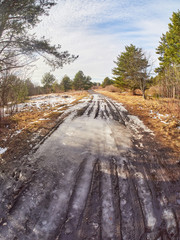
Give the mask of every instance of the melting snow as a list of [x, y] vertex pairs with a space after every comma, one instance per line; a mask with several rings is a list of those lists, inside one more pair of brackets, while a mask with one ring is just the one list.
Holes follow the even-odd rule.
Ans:
[[[69, 95], [63, 96], [65, 95], [55, 94], [50, 94], [46, 95], [36, 96], [31, 97], [29, 101], [27, 102], [18, 104], [17, 108], [19, 112], [20, 111], [24, 111], [28, 110], [29, 111], [34, 111], [30, 108], [36, 108], [41, 109], [44, 107], [49, 108], [54, 107], [58, 105], [62, 105], [67, 104], [65, 105], [72, 103], [75, 99], [73, 96]], [[6, 107], [5, 109], [5, 113], [7, 111]], [[8, 115], [8, 113], [5, 114]]]
[[119, 106], [117, 107], [121, 110], [120, 111], [124, 112], [128, 112], [126, 108], [124, 107], [122, 103], [117, 103], [116, 101], [112, 101], [117, 105], [115, 106]]
[[45, 105], [48, 105], [53, 107], [59, 104], [68, 104], [74, 101], [75, 99], [75, 98], [69, 95], [69, 96], [65, 98], [64, 96], [56, 94], [51, 94], [47, 95], [44, 95], [36, 97], [31, 97], [31, 100], [29, 102], [20, 104], [18, 106], [19, 109], [22, 109], [28, 107], [33, 107], [40, 108]]
[[129, 119], [130, 119], [130, 123], [131, 123], [141, 128], [146, 132], [152, 133], [152, 132], [149, 128], [145, 126], [143, 122], [136, 116], [130, 115], [128, 115]]
[[153, 112], [151, 109], [150, 111], [150, 115], [153, 115], [153, 117], [151, 118], [155, 119], [159, 119], [162, 123], [167, 124], [168, 124], [168, 122], [163, 120], [167, 119], [170, 115], [168, 114], [164, 114], [166, 115], [161, 114], [158, 112]]
[[6, 152], [7, 150], [7, 148], [1, 148], [0, 146], [0, 154], [2, 154]]
[[14, 134], [11, 135], [11, 139], [12, 138], [17, 135], [21, 133], [23, 129], [21, 129], [16, 131], [15, 130]]

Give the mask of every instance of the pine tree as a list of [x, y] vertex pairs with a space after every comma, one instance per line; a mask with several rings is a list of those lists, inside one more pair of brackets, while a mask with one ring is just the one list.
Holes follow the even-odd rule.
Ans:
[[115, 61], [116, 66], [112, 71], [113, 75], [114, 75], [113, 79], [115, 80], [115, 84], [117, 87], [124, 88], [129, 88], [133, 90], [137, 89], [135, 88], [140, 88], [143, 93], [144, 98], [145, 96], [146, 84], [148, 79], [148, 75], [147, 70], [149, 66], [148, 61], [146, 57], [141, 48], [138, 48], [131, 44], [130, 46], [125, 46], [125, 51], [121, 53], [122, 54], [117, 57], [117, 61]]
[[60, 51], [61, 47], [60, 45], [51, 45], [49, 41], [43, 37], [39, 39], [37, 37], [35, 34], [31, 34], [29, 30], [33, 29], [40, 21], [40, 17], [48, 14], [50, 8], [56, 4], [56, 0], [1, 0], [0, 3], [0, 75], [2, 72], [16, 68], [22, 67], [30, 63], [36, 59], [38, 55], [43, 56], [45, 61], [53, 68], [61, 67], [65, 64], [74, 61], [77, 57], [71, 55], [66, 51]]
[[109, 85], [113, 84], [115, 82], [112, 80], [108, 77], [107, 77], [103, 80], [102, 87], [104, 88]]
[[52, 87], [53, 83], [57, 80], [56, 79], [53, 74], [49, 73], [45, 73], [41, 81], [41, 83], [42, 83], [44, 88], [46, 89], [46, 93], [48, 93], [52, 91]]
[[72, 89], [72, 82], [70, 78], [66, 75], [65, 75], [62, 80], [60, 84], [60, 86], [61, 90], [65, 92], [71, 89]]
[[73, 81], [73, 88], [76, 90], [87, 90], [92, 87], [91, 77], [89, 76], [85, 76], [83, 72], [81, 71], [80, 71], [77, 73], [76, 74]]
[[[179, 9], [177, 13], [173, 12], [171, 19], [170, 17], [171, 23], [168, 24], [168, 30], [166, 34], [162, 34], [161, 41], [160, 39], [159, 45], [156, 50], [158, 51], [156, 53], [160, 55], [160, 57], [158, 58], [160, 62], [159, 66], [155, 71], [159, 74], [159, 78], [165, 88], [165, 86], [169, 89], [171, 88], [171, 90], [172, 91], [168, 90], [168, 95], [166, 94], [168, 97], [173, 96], [171, 97], [175, 97], [180, 94], [179, 93], [179, 88], [180, 82], [179, 78], [180, 70], [180, 13]], [[170, 95], [169, 92], [170, 92], [172, 93]]]

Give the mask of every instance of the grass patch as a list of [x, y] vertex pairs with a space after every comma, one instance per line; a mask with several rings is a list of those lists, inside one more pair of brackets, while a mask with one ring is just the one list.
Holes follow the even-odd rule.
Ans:
[[107, 96], [124, 104], [124, 105], [130, 113], [130, 114], [137, 115], [149, 128], [155, 132], [156, 136], [160, 142], [167, 146], [171, 148], [177, 153], [180, 151], [180, 100], [168, 99], [153, 99], [145, 100], [140, 96], [134, 96], [129, 94], [123, 93], [111, 92], [100, 90], [96, 92], [98, 92]]

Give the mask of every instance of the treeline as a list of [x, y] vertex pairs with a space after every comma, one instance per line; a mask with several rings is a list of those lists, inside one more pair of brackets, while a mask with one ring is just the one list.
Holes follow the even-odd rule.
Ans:
[[76, 73], [73, 79], [70, 79], [70, 77], [66, 75], [62, 78], [61, 82], [59, 84], [58, 82], [54, 76], [54, 75], [50, 73], [46, 73], [43, 77], [41, 82], [43, 86], [43, 89], [44, 93], [59, 92], [66, 92], [70, 90], [87, 90], [91, 88], [92, 87], [97, 85], [97, 83], [93, 83], [90, 76], [85, 76], [83, 72], [84, 71], [80, 71]]
[[114, 62], [116, 65], [112, 71], [113, 75], [113, 80], [107, 79], [109, 78], [104, 79], [102, 86], [104, 87], [108, 85], [112, 84], [119, 88], [124, 89], [130, 89], [134, 92], [136, 88], [141, 89], [144, 98], [146, 98], [146, 90], [152, 86], [156, 86], [157, 90], [155, 94], [158, 97], [162, 97], [175, 98], [180, 99], [180, 11], [177, 12], [172, 14], [171, 21], [168, 26], [168, 30], [164, 35], [163, 33], [160, 40], [159, 45], [156, 49], [156, 53], [161, 56], [159, 56], [159, 67], [155, 69], [156, 77], [152, 77], [152, 64], [149, 59], [144, 52], [142, 48], [138, 48], [132, 44], [125, 47], [125, 51], [118, 55], [117, 60]]
[[83, 72], [79, 71], [72, 80], [66, 75], [62, 79], [59, 84], [58, 81], [52, 73], [46, 73], [43, 77], [41, 82], [43, 86], [38, 86], [33, 84], [33, 82], [29, 79], [23, 80], [13, 74], [9, 75], [9, 73], [0, 79], [0, 100], [1, 104], [0, 106], [1, 110], [0, 114], [0, 118], [4, 118], [6, 109], [6, 113], [11, 114], [18, 110], [17, 108], [18, 104], [26, 100], [28, 96], [43, 94], [49, 93], [53, 93], [66, 92], [70, 90], [87, 90], [92, 87], [97, 85], [97, 83], [93, 83], [90, 76], [85, 76]]

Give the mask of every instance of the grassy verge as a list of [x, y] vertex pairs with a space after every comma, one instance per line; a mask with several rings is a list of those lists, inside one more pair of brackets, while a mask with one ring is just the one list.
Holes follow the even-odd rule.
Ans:
[[51, 131], [55, 127], [59, 120], [59, 118], [69, 106], [77, 104], [80, 100], [88, 95], [88, 93], [84, 91], [85, 92], [74, 92], [66, 94], [72, 96], [76, 99], [70, 104], [58, 104], [54, 107], [49, 105], [45, 105], [39, 109], [35, 107], [25, 111], [19, 112], [10, 117], [4, 118], [4, 124], [0, 129], [0, 148], [7, 148], [7, 151], [1, 156], [0, 154], [0, 161], [6, 161], [21, 157], [23, 154], [27, 153]]
[[154, 99], [145, 100], [140, 96], [133, 96], [133, 95], [114, 92], [110, 92], [101, 90], [98, 90], [98, 92], [107, 96], [124, 104], [124, 105], [130, 114], [137, 115], [150, 129], [154, 131], [157, 139], [166, 146], [172, 148], [177, 155], [180, 151], [180, 108], [180, 101], [178, 100], [166, 99], [162, 99], [158, 100]]

